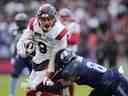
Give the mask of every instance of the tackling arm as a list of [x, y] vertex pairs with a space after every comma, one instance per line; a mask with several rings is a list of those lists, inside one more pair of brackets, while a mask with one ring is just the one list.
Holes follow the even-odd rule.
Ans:
[[52, 85], [46, 85], [40, 84], [37, 88], [37, 90], [42, 91], [47, 91], [52, 93], [56, 93], [60, 92], [65, 88], [66, 88], [71, 85], [72, 85], [73, 82], [71, 80], [60, 79], [56, 82], [53, 82], [55, 83], [51, 86]]
[[[57, 74], [55, 75], [57, 76], [53, 76], [55, 77], [50, 79], [54, 79], [52, 80], [55, 81], [53, 85], [45, 85], [45, 86], [42, 84], [36, 88], [38, 89], [36, 90], [45, 91], [56, 93], [62, 91], [62, 89], [66, 88], [67, 87], [68, 87], [73, 84], [74, 81], [75, 83], [75, 80], [79, 79], [78, 76], [77, 72], [75, 71], [79, 69], [76, 69], [79, 67], [77, 65], [79, 64], [73, 64], [75, 63], [79, 63], [75, 61], [76, 62], [73, 62], [65, 66], [63, 70], [63, 67], [62, 70]], [[57, 77], [57, 79], [55, 79], [56, 77]], [[58, 77], [59, 76], [59, 79]]]

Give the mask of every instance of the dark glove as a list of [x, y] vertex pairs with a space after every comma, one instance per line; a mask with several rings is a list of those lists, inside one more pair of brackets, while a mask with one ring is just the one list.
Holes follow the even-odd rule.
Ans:
[[55, 82], [53, 86], [46, 86], [45, 84], [45, 86], [42, 84], [39, 85], [39, 87], [38, 85], [36, 89], [39, 91], [40, 91], [44, 92], [42, 91], [54, 93], [57, 94], [57, 93], [62, 91], [64, 87], [60, 82], [57, 82], [56, 84]]

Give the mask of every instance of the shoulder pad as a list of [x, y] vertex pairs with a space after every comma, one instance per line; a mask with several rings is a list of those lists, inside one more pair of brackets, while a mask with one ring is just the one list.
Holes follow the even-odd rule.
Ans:
[[33, 24], [36, 18], [37, 17], [33, 17], [29, 19], [31, 20], [28, 21], [27, 27], [31, 30], [33, 31]]

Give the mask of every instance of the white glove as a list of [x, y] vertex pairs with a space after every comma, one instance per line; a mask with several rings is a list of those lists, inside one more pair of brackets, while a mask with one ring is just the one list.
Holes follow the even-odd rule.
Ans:
[[46, 86], [53, 86], [54, 84], [54, 82], [47, 77], [45, 77], [43, 81], [43, 85]]

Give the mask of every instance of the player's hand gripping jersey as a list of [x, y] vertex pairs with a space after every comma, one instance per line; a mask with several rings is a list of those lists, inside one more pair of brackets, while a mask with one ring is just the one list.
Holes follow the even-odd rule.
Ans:
[[[22, 56], [24, 56], [34, 54], [33, 59], [32, 57], [33, 65], [33, 70], [30, 77], [31, 78], [30, 81], [32, 81], [35, 83], [34, 86], [38, 85], [43, 79], [47, 74], [46, 74], [47, 72], [46, 71], [53, 72], [54, 72], [54, 62], [55, 58], [54, 58], [57, 51], [59, 50], [67, 47], [67, 39], [68, 31], [60, 22], [53, 14], [54, 13], [55, 15], [55, 12], [48, 12], [49, 11], [54, 11], [54, 9], [51, 5], [47, 4], [45, 4], [39, 9], [38, 16], [32, 18], [29, 23], [28, 29], [24, 33], [20, 39], [17, 45], [18, 53], [19, 54]], [[52, 22], [54, 22], [51, 26], [51, 17], [54, 17], [55, 20]], [[43, 71], [48, 67], [48, 70]], [[42, 22], [41, 20], [44, 20], [42, 24]], [[48, 9], [50, 10], [45, 10]], [[45, 24], [44, 23], [45, 20]]]

